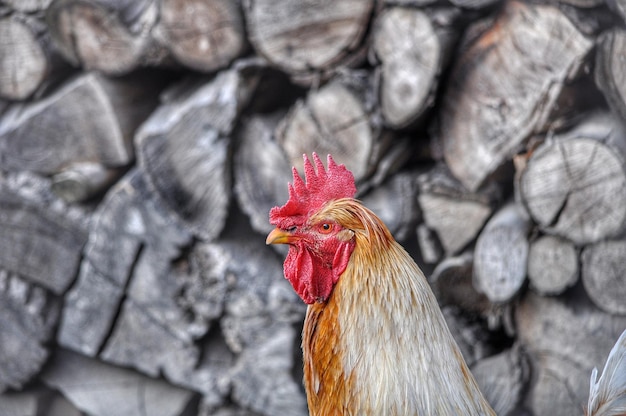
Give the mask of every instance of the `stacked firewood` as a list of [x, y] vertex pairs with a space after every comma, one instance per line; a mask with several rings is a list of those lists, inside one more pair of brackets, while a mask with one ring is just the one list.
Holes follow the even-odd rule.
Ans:
[[451, 329], [488, 399], [500, 415], [582, 415], [593, 367], [601, 367], [626, 322], [626, 3], [619, 0], [564, 0], [547, 2], [478, 0], [5, 0], [0, 1], [0, 415], [62, 416], [306, 415], [306, 402], [301, 384], [300, 333], [305, 307], [282, 276], [282, 251], [264, 245], [270, 207], [285, 203], [292, 167], [302, 168], [302, 153], [330, 154], [354, 173], [361, 201], [378, 213], [427, 273]]

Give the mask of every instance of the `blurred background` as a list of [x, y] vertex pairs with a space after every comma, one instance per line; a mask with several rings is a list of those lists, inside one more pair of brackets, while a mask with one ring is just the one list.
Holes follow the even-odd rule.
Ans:
[[580, 415], [587, 400], [591, 370], [602, 365], [626, 323], [626, 2], [615, 0], [510, 1], [473, 0], [0, 0], [0, 416], [204, 416], [307, 415], [302, 383], [300, 337], [305, 307], [282, 275], [283, 251], [265, 245], [269, 208], [286, 203], [292, 165], [301, 169], [303, 153], [331, 154], [355, 174], [359, 198], [379, 215], [424, 270], [439, 300], [450, 327], [483, 391], [499, 415]]

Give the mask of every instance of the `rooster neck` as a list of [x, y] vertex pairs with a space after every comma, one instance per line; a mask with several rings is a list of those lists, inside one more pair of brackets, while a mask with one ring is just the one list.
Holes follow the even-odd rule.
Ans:
[[480, 392], [449, 332], [435, 298], [419, 268], [401, 246], [392, 240], [380, 245], [359, 243], [357, 235], [357, 244], [347, 268], [339, 280], [327, 303], [309, 305], [303, 333], [303, 349], [305, 365], [305, 382], [311, 415], [344, 414], [383, 415], [461, 414], [490, 415], [494, 414]]

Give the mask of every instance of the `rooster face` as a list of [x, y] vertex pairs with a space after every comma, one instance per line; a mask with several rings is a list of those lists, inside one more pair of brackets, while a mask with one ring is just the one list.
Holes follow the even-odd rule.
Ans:
[[290, 225], [287, 229], [276, 228], [267, 236], [266, 244], [289, 244], [289, 251], [284, 264], [285, 276], [305, 303], [310, 304], [317, 302], [321, 303], [326, 301], [332, 292], [334, 286], [345, 269], [347, 265], [355, 243], [353, 231], [330, 219], [320, 219], [316, 216], [301, 224]]
[[267, 237], [266, 244], [289, 244], [289, 251], [284, 263], [285, 276], [305, 303], [324, 302], [328, 299], [336, 282], [345, 269], [355, 244], [354, 233], [349, 227], [345, 227], [339, 217], [330, 213], [328, 208], [330, 202], [353, 197], [356, 192], [353, 174], [342, 165], [337, 165], [329, 154], [327, 161], [327, 171], [318, 156], [313, 154], [314, 165], [304, 156], [305, 182], [294, 168], [293, 173], [293, 183], [289, 187], [289, 200], [281, 207], [274, 207], [270, 212], [270, 223], [277, 227]]

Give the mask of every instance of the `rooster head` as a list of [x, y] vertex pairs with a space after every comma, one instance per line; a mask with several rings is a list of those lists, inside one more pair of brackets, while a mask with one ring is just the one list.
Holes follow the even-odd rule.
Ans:
[[302, 179], [295, 168], [293, 168], [293, 183], [289, 185], [289, 200], [281, 207], [275, 207], [270, 210], [270, 224], [277, 226], [267, 237], [266, 244], [289, 244], [289, 250], [284, 263], [285, 276], [305, 303], [324, 302], [328, 299], [336, 282], [345, 269], [355, 245], [354, 232], [342, 225], [338, 218], [328, 214], [324, 208], [334, 201], [354, 197], [356, 190], [353, 174], [343, 165], [337, 165], [329, 154], [327, 160], [328, 170], [317, 155], [313, 152], [313, 164], [305, 154], [304, 163], [305, 180]]

